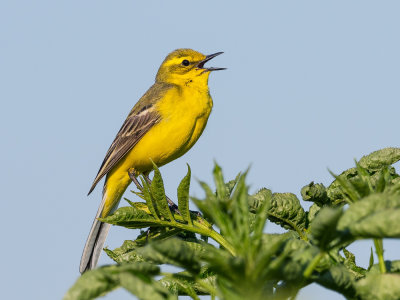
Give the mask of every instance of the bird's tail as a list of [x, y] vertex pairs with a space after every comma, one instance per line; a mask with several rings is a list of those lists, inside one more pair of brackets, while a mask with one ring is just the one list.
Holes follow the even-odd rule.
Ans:
[[104, 193], [102, 201], [100, 205], [93, 223], [88, 237], [82, 254], [79, 271], [83, 273], [88, 270], [95, 268], [99, 259], [102, 250], [107, 236], [110, 228], [111, 224], [104, 223], [98, 220], [97, 218], [101, 217], [105, 202], [107, 193]]

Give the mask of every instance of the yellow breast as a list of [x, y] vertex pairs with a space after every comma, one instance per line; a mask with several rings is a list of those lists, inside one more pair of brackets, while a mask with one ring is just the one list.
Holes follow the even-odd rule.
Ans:
[[176, 87], [167, 92], [155, 107], [161, 116], [161, 121], [150, 130], [127, 155], [118, 169], [126, 170], [133, 168], [140, 172], [145, 172], [152, 169], [151, 158], [159, 167], [185, 154], [195, 143], [202, 133], [205, 127], [212, 108], [212, 100], [207, 89], [201, 90], [187, 87], [183, 89]]

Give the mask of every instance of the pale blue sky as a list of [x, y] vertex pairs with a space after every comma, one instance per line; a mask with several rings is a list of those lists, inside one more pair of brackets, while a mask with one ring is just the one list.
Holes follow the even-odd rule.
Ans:
[[[159, 65], [167, 54], [176, 48], [189, 47], [207, 54], [224, 51], [211, 65], [229, 68], [211, 75], [210, 88], [214, 101], [214, 108], [205, 132], [194, 148], [186, 155], [162, 169], [168, 193], [174, 196], [176, 187], [186, 171], [186, 162], [190, 164], [194, 177], [210, 182], [213, 159], [222, 166], [228, 179], [252, 164], [248, 180], [253, 191], [264, 186], [276, 192], [293, 192], [299, 195], [300, 188], [313, 180], [328, 185], [331, 180], [327, 167], [336, 173], [353, 166], [353, 159], [386, 146], [399, 146], [400, 74], [400, 1], [263, 1], [59, 1], [5, 1], [0, 2], [0, 90], [1, 108], [0, 129], [2, 142], [0, 152], [2, 203], [1, 231], [2, 283], [2, 299], [60, 299], [79, 275], [78, 268], [81, 252], [101, 197], [101, 183], [90, 197], [86, 195], [108, 147], [130, 109], [152, 83]], [[312, 285], [300, 293], [298, 299], [344, 299], [337, 294]], [[106, 243], [110, 248], [118, 247], [124, 239], [135, 238], [130, 231], [113, 227]], [[361, 265], [367, 265], [371, 242], [366, 240], [353, 247]], [[385, 241], [385, 257], [398, 260], [400, 242]], [[105, 299], [131, 299], [124, 291], [110, 293]], [[192, 195], [202, 196], [199, 186], [193, 182]], [[111, 263], [103, 254], [100, 264]]]

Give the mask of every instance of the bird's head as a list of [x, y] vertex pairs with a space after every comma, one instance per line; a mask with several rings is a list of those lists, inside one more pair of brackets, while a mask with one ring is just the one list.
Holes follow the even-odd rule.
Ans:
[[181, 85], [198, 85], [207, 87], [208, 78], [211, 71], [223, 70], [226, 68], [214, 68], [212, 67], [208, 68], [204, 66], [205, 63], [215, 57], [223, 53], [224, 52], [218, 52], [207, 56], [191, 49], [177, 49], [169, 54], [162, 63], [158, 71], [156, 78], [156, 82], [166, 82]]

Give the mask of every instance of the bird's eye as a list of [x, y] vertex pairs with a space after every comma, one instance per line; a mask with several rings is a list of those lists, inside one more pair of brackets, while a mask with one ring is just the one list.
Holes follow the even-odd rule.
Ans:
[[182, 61], [182, 65], [185, 66], [189, 66], [190, 62], [189, 61], [185, 59], [185, 60]]

